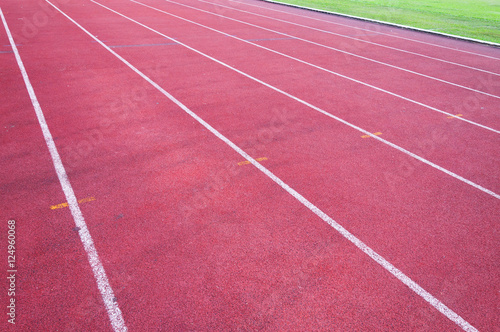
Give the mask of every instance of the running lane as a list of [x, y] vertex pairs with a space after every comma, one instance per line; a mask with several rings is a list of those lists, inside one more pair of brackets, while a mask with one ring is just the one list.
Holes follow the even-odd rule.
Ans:
[[[1, 144], [0, 163], [0, 183], [1, 255], [4, 277], [8, 277], [7, 268], [7, 220], [16, 221], [15, 269], [8, 270], [17, 270], [13, 297], [7, 295], [7, 288], [2, 288], [2, 319], [0, 326], [3, 331], [41, 331], [54, 330], [77, 331], [84, 326], [90, 330], [111, 329], [110, 324], [86, 256], [75, 228], [75, 224], [68, 208], [53, 210], [49, 207], [65, 201], [52, 161], [8, 39], [2, 24], [0, 31], [0, 100]], [[51, 47], [37, 35], [16, 44], [24, 55], [30, 56]], [[10, 6], [1, 6], [12, 23], [19, 17], [29, 17], [37, 12], [37, 8], [28, 4], [22, 12], [16, 9], [17, 3]], [[6, 307], [10, 298], [14, 298], [16, 303], [14, 324], [7, 322]], [[50, 94], [58, 95], [57, 84]], [[46, 72], [44, 80], [53, 75]], [[11, 287], [4, 280], [1, 285]]]
[[[453, 330], [455, 326], [394, 279], [250, 165], [237, 166], [242, 159], [145, 83], [63, 17], [56, 14], [42, 36], [45, 44], [54, 46], [43, 53], [26, 53], [26, 64], [42, 104], [54, 124], [54, 136], [64, 137], [58, 144], [69, 147], [61, 153], [79, 197], [92, 193], [97, 199], [82, 206], [130, 330], [183, 330], [187, 329], [222, 330], [242, 328], [275, 330], [306, 329], [428, 329]], [[396, 169], [399, 161], [372, 139], [365, 140], [343, 126], [326, 123], [324, 118], [253, 82], [247, 80], [168, 41], [84, 2], [85, 6], [75, 5], [60, 6], [101, 38], [233, 140], [259, 157], [269, 158], [261, 162], [365, 240], [397, 265], [480, 329], [494, 327], [494, 287], [486, 281], [495, 281], [494, 235], [482, 232], [490, 222], [492, 226], [499, 204], [469, 188], [428, 171], [430, 177], [419, 175], [420, 165], [400, 183], [384, 183], [384, 170]], [[169, 22], [168, 29], [174, 29], [179, 22]], [[74, 100], [71, 108], [60, 100]], [[44, 77], [61, 85], [45, 84]], [[446, 184], [446, 188], [436, 187], [437, 180]], [[70, 153], [79, 145], [78, 157]], [[446, 138], [435, 134], [436, 142]]]

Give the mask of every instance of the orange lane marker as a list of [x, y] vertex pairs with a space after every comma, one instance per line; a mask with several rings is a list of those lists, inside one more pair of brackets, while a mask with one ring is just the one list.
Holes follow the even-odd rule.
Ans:
[[[250, 161], [246, 160], [247, 161], [238, 162], [239, 167], [240, 166], [250, 164]], [[266, 157], [260, 157], [262, 158], [257, 158], [254, 160], [259, 161], [268, 160], [268, 158]]]
[[464, 115], [460, 114], [458, 114], [453, 116], [449, 116], [446, 118], [451, 119], [458, 117], [462, 117]]
[[[51, 211], [52, 210], [68, 207], [68, 203], [67, 202], [59, 204], [50, 206]], [[94, 198], [96, 197], [89, 197], [78, 200], [78, 203], [84, 203], [97, 200]]]
[[[378, 136], [383, 134], [380, 132], [375, 132], [377, 133], [373, 133], [373, 135]], [[360, 137], [364, 138], [369, 138], [372, 136], [368, 135], [364, 135]]]

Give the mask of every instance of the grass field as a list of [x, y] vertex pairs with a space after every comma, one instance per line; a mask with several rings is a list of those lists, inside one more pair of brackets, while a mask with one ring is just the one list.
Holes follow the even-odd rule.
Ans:
[[500, 0], [275, 0], [282, 2], [353, 15], [426, 29], [493, 42], [500, 43]]

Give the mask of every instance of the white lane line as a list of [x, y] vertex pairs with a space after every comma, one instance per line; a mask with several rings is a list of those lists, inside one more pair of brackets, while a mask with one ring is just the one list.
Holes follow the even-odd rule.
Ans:
[[47, 124], [42, 110], [29, 79], [29, 78], [2, 11], [0, 7], [0, 15], [21, 72], [28, 92], [42, 131], [44, 138], [52, 159], [58, 178], [67, 201], [76, 226], [81, 229], [78, 232], [82, 243], [87, 254], [89, 262], [105, 305], [112, 326], [115, 331], [128, 331], [117, 302], [98, 254], [73, 190], [50, 131]]
[[50, 4], [88, 35], [121, 61], [132, 70], [144, 79], [204, 127], [238, 153], [245, 160], [249, 161], [264, 174], [278, 185], [342, 235], [390, 273], [449, 319], [466, 331], [477, 331], [473, 326], [441, 302], [385, 259], [326, 214], [266, 168], [259, 163], [239, 147], [223, 135], [174, 97], [143, 73], [103, 43], [66, 14], [46, 0]]
[[201, 0], [196, 0], [202, 2], [203, 2], [233, 10], [244, 12], [249, 14], [266, 18], [285, 23], [313, 30], [354, 40], [389, 49], [430, 59], [437, 61], [454, 65], [486, 73], [493, 75], [500, 76], [500, 73], [493, 72], [470, 66], [454, 62], [433, 57], [426, 55], [381, 44], [358, 38], [321, 29], [289, 21], [247, 11], [227, 6], [216, 4], [212, 2]]
[[[495, 193], [494, 192], [456, 174], [448, 170], [401, 147], [374, 134], [334, 115], [327, 112], [320, 108], [313, 105], [278, 88], [256, 78], [229, 65], [177, 40], [175, 40], [178, 44], [211, 60], [248, 78], [286, 96], [327, 116], [334, 119], [375, 139], [395, 149], [453, 177], [500, 200], [500, 195]], [[120, 16], [166, 38], [173, 40], [173, 38], [168, 36], [114, 10], [93, 0], [90, 1]]]
[[[176, 15], [156, 8], [134, 0], [130, 0], [130, 1], [160, 12], [196, 25], [223, 35], [243, 42], [282, 56], [315, 68], [360, 84], [401, 99], [449, 116], [453, 116], [455, 115], [447, 112], [423, 103], [414, 100], [375, 86], [370, 84], [350, 77], [333, 71], [313, 64], [303, 60], [294, 57], [249, 41], [229, 34], [218, 30], [193, 21]], [[467, 119], [463, 117], [456, 118], [457, 119], [493, 132], [500, 134], [500, 131]]]
[[[208, 11], [202, 9], [177, 2], [170, 0], [164, 0], [164, 1], [172, 3], [206, 13], [219, 17], [230, 20], [250, 26], [267, 31], [292, 38], [298, 40], [314, 45], [329, 49], [379, 64], [403, 71], [420, 76], [431, 79], [436, 81], [454, 86], [495, 98], [500, 99], [500, 96], [492, 94], [455, 83], [424, 74], [407, 69], [380, 61], [349, 52], [329, 46], [292, 35], [267, 28], [244, 21], [233, 18], [223, 15]], [[132, 1], [137, 3], [144, 4], [136, 1]]]
[[[268, 7], [260, 6], [248, 3], [232, 0], [228, 0], [228, 1], [264, 9], [296, 16], [313, 20], [327, 23], [347, 27], [353, 29], [366, 31], [372, 33], [376, 33], [381, 35], [385, 35], [391, 37], [406, 40], [431, 46], [450, 50], [465, 53], [487, 58], [495, 60], [500, 60], [500, 58], [495, 57], [479, 53], [473, 52], [445, 46], [413, 39], [373, 30], [349, 25], [331, 21], [325, 20], [303, 15], [280, 10]], [[260, 0], [266, 2], [282, 5], [284, 4], [276, 1]]]

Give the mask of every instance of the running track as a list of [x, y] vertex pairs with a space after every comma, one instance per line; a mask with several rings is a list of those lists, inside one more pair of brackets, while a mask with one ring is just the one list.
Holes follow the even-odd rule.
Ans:
[[[0, 59], [1, 179], [2, 261], [7, 262], [7, 220], [15, 218], [17, 235], [16, 325], [9, 324], [3, 312], [2, 329], [25, 331], [316, 331], [349, 330], [448, 331], [463, 330], [498, 331], [500, 183], [500, 49], [252, 0], [98, 0], [25, 1], [1, 0]], [[6, 289], [2, 291], [2, 308], [7, 305]]]

